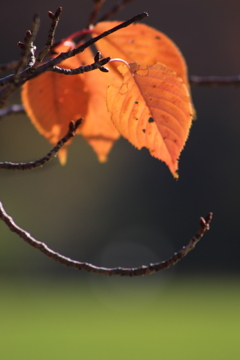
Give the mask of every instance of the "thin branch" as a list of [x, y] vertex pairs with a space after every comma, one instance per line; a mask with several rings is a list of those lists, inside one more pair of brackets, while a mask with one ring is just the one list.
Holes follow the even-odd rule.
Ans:
[[20, 163], [4, 162], [0, 162], [0, 169], [11, 170], [30, 170], [36, 168], [41, 167], [56, 156], [58, 152], [66, 143], [68, 141], [73, 137], [75, 136], [75, 132], [76, 130], [82, 122], [82, 119], [80, 119], [75, 122], [73, 121], [70, 122], [68, 132], [47, 155], [40, 159], [26, 163]]
[[88, 24], [87, 23], [87, 28], [91, 27], [90, 26], [95, 24], [96, 22], [96, 20], [101, 9], [101, 8], [105, 2], [107, 0], [93, 0], [94, 4], [93, 10], [92, 11], [89, 17]]
[[199, 76], [191, 75], [193, 76], [189, 76], [189, 81], [191, 85], [204, 86], [236, 86], [236, 87], [240, 86], [240, 75], [228, 76]]
[[5, 222], [5, 223], [11, 231], [15, 233], [27, 243], [40, 251], [48, 257], [66, 266], [74, 268], [78, 270], [83, 270], [88, 272], [111, 276], [115, 275], [122, 276], [140, 276], [148, 274], [152, 274], [174, 265], [189, 253], [203, 236], [210, 228], [210, 223], [212, 219], [212, 213], [209, 213], [205, 219], [201, 217], [200, 220], [200, 227], [197, 233], [190, 241], [187, 246], [184, 246], [179, 252], [175, 253], [172, 257], [165, 261], [158, 263], [150, 264], [135, 268], [124, 268], [120, 267], [114, 268], [108, 268], [96, 266], [89, 263], [77, 261], [62, 255], [54, 251], [44, 243], [39, 241], [32, 237], [29, 233], [18, 226], [14, 221], [6, 212], [1, 202], [0, 203], [0, 219]]
[[13, 104], [15, 105], [12, 105], [7, 108], [0, 109], [0, 118], [1, 118], [8, 115], [14, 114], [18, 114], [25, 113], [25, 109], [24, 109], [23, 105]]
[[117, 13], [122, 10], [125, 6], [135, 0], [121, 0], [115, 5], [114, 5], [112, 9], [105, 14], [100, 18], [99, 18], [97, 22], [105, 21], [112, 17]]

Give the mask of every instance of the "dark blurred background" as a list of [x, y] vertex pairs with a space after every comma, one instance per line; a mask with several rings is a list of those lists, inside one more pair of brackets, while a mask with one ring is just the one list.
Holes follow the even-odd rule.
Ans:
[[[165, 275], [219, 274], [238, 273], [240, 269], [239, 215], [240, 211], [239, 161], [240, 125], [239, 88], [229, 87], [193, 87], [192, 92], [198, 118], [194, 121], [188, 141], [180, 159], [179, 180], [173, 178], [165, 164], [151, 157], [147, 150], [138, 151], [122, 138], [114, 146], [106, 164], [100, 164], [92, 150], [81, 137], [77, 137], [69, 148], [67, 165], [62, 167], [56, 159], [41, 169], [24, 172], [0, 171], [0, 197], [6, 209], [20, 226], [57, 251], [78, 260], [91, 262], [104, 266], [135, 266], [164, 259], [187, 243], [197, 230], [200, 216], [204, 216], [211, 210], [214, 214], [211, 229], [194, 251], [173, 269], [164, 272]], [[130, 4], [113, 19], [125, 20], [142, 11], [147, 11], [150, 15], [143, 22], [164, 32], [178, 45], [187, 60], [190, 75], [232, 75], [240, 73], [240, 2], [236, 0], [223, 1], [215, 0], [164, 0], [138, 0]], [[48, 10], [55, 11], [61, 4], [63, 12], [54, 40], [59, 40], [85, 26], [92, 4], [89, 0], [34, 1], [30, 0], [14, 1], [1, 1], [0, 8], [1, 18], [0, 63], [6, 63], [19, 58], [17, 42], [22, 40], [26, 31], [30, 26], [33, 14], [37, 12], [41, 14], [41, 27], [36, 43], [40, 50], [45, 43], [50, 22], [47, 14]], [[25, 244], [2, 223], [0, 223], [0, 276], [6, 279], [11, 277], [48, 276], [67, 278], [83, 276], [88, 280], [96, 278], [61, 266], [46, 258], [39, 252]], [[6, 117], [0, 121], [0, 161], [27, 161], [39, 158], [49, 151], [50, 145], [35, 129], [25, 115]], [[103, 13], [113, 6], [114, 1], [107, 1], [103, 8]], [[16, 94], [8, 103], [20, 103], [20, 96]]]

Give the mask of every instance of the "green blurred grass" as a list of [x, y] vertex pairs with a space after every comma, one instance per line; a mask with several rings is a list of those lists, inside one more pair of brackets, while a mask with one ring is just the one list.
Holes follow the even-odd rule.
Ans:
[[5, 360], [72, 359], [97, 360], [152, 359], [178, 359], [191, 360], [213, 359], [223, 360], [240, 358], [240, 280], [230, 278], [221, 280], [192, 278], [192, 280], [182, 279], [161, 285], [161, 280], [134, 284], [130, 280], [126, 282], [122, 281], [116, 286], [114, 281], [106, 282], [101, 280], [87, 284], [79, 280], [71, 282], [18, 282], [10, 281], [1, 283], [0, 308], [0, 358]]

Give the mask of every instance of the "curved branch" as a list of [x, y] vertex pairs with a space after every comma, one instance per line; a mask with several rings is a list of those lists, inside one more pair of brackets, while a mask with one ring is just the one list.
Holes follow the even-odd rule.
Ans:
[[82, 119], [80, 119], [75, 122], [73, 121], [70, 122], [68, 132], [47, 155], [40, 159], [26, 163], [20, 163], [4, 162], [0, 162], [0, 169], [11, 170], [32, 170], [30, 169], [41, 167], [46, 163], [55, 157], [60, 149], [61, 148], [63, 147], [68, 140], [75, 136], [75, 132], [76, 130], [82, 122]]
[[121, 276], [140, 276], [148, 274], [152, 274], [174, 265], [189, 253], [203, 236], [210, 228], [210, 223], [212, 219], [212, 213], [209, 213], [205, 219], [201, 217], [200, 220], [200, 227], [198, 231], [189, 243], [167, 260], [159, 263], [150, 264], [135, 268], [121, 268], [123, 267], [109, 268], [101, 267], [85, 262], [80, 262], [62, 255], [49, 248], [46, 244], [35, 239], [29, 233], [18, 226], [14, 221], [6, 212], [1, 202], [0, 203], [0, 219], [5, 222], [5, 223], [11, 231], [15, 233], [31, 246], [37, 249], [47, 256], [63, 265], [74, 268], [78, 270], [83, 270], [88, 272], [110, 276], [116, 275]]

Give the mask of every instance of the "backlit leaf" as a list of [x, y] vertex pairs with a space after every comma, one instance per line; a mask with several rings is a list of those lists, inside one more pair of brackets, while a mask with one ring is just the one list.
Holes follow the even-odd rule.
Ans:
[[107, 103], [111, 116], [113, 122], [121, 134], [139, 149], [146, 147], [153, 156], [165, 162], [168, 166], [174, 177], [178, 177], [178, 159], [187, 139], [192, 119], [192, 112], [191, 102], [187, 88], [181, 79], [170, 69], [160, 63], [150, 66], [141, 66], [133, 62], [130, 66], [130, 72], [126, 65], [121, 65], [117, 68], [122, 74], [124, 79], [122, 85], [118, 87], [114, 85], [110, 86], [107, 93]]
[[[163, 33], [147, 25], [136, 23], [138, 24], [133, 24], [114, 33], [98, 41], [96, 45], [98, 49], [102, 52], [103, 56], [110, 56], [113, 58], [120, 58], [128, 62], [128, 63], [135, 62], [140, 65], [153, 65], [158, 62], [162, 63], [176, 73], [183, 81], [187, 87], [190, 94], [190, 88], [188, 78], [187, 66], [184, 58], [181, 52], [175, 43], [167, 36]], [[114, 26], [116, 26], [121, 23], [117, 21], [108, 21], [104, 22], [101, 22], [96, 25], [93, 30], [93, 35], [98, 35]], [[196, 116], [194, 106], [192, 105], [192, 112], [194, 119]]]
[[[82, 80], [79, 76], [68, 76], [51, 72], [46, 72], [41, 75], [29, 81], [23, 86], [22, 95], [22, 101], [26, 111], [32, 122], [39, 132], [44, 136], [54, 145], [67, 133], [68, 127], [71, 120], [75, 120], [86, 116], [89, 94], [84, 91], [84, 84]], [[66, 159], [66, 146], [59, 151], [58, 155], [61, 163], [65, 165]]]
[[[120, 74], [115, 72], [104, 73], [98, 70], [95, 70], [90, 72], [79, 75], [84, 83], [84, 90], [89, 94], [89, 98], [86, 117], [84, 122], [78, 131], [92, 147], [98, 156], [99, 161], [103, 162], [107, 160], [108, 154], [115, 141], [121, 136], [112, 122], [106, 104], [106, 95], [108, 86], [111, 82], [120, 85], [122, 81]], [[90, 53], [85, 51], [84, 52], [76, 56], [78, 61], [87, 65], [93, 62], [93, 56], [88, 54]]]
[[[173, 41], [161, 32], [151, 27], [144, 24], [140, 24], [133, 24], [114, 33], [98, 41], [96, 45], [102, 53], [104, 57], [109, 55], [113, 58], [121, 58], [128, 62], [135, 62], [141, 65], [152, 65], [159, 61], [177, 73], [178, 76], [181, 77], [185, 84], [188, 84], [187, 75], [187, 67], [183, 56], [178, 48]], [[121, 23], [113, 20], [113, 22], [101, 22], [96, 25], [93, 30], [93, 35], [98, 35], [107, 30]]]
[[[22, 93], [22, 101], [29, 117], [39, 132], [49, 140], [52, 144], [56, 144], [59, 139], [66, 134], [68, 127], [70, 121], [84, 117], [83, 125], [79, 129], [77, 133], [82, 135], [94, 149], [100, 161], [105, 161], [110, 150], [116, 139], [120, 136], [112, 122], [106, 106], [106, 93], [108, 84], [112, 81], [117, 82], [120, 76], [115, 73], [103, 73], [98, 70], [92, 72], [76, 75], [64, 75], [52, 72], [47, 72], [29, 81], [23, 86]], [[60, 67], [70, 69], [89, 64], [93, 62], [93, 54], [88, 48], [82, 53], [61, 63]], [[59, 159], [63, 165], [66, 161], [66, 146], [59, 151]], [[62, 44], [54, 49], [55, 52], [67, 51], [70, 48]]]

